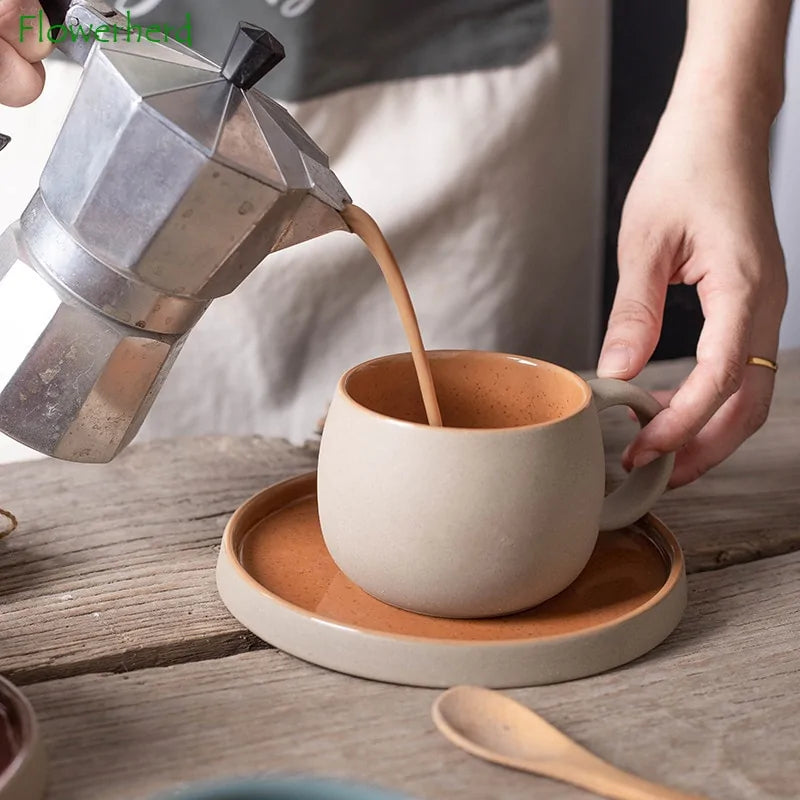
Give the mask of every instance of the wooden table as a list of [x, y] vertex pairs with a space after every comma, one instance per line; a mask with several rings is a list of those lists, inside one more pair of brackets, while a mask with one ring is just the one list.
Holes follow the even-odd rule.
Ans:
[[[0, 671], [25, 688], [41, 719], [52, 764], [52, 800], [124, 800], [147, 797], [186, 781], [275, 770], [347, 776], [395, 788], [418, 798], [582, 798], [578, 790], [478, 762], [451, 746], [435, 732], [428, 713], [436, 691], [383, 685], [328, 672], [272, 649], [242, 629], [221, 604], [214, 586], [214, 566], [223, 526], [238, 504], [265, 485], [314, 467], [314, 450], [254, 437], [169, 441], [134, 447], [110, 466], [90, 467], [46, 461], [0, 467], [0, 503], [20, 516], [20, 530], [0, 545]], [[800, 352], [784, 354], [771, 422], [727, 463], [697, 483], [668, 495], [656, 510], [679, 534], [690, 570], [690, 606], [678, 630], [656, 651], [628, 666], [588, 680], [510, 692], [597, 753], [648, 778], [721, 799], [799, 797], [800, 772]], [[686, 361], [652, 366], [640, 382], [650, 388], [668, 387], [689, 370]], [[618, 415], [607, 420], [608, 436], [618, 452], [633, 423]]]

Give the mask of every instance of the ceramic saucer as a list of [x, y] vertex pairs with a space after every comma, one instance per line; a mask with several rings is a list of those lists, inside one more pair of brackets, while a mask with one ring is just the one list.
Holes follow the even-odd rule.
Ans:
[[366, 594], [339, 571], [323, 543], [316, 506], [316, 473], [311, 473], [279, 483], [254, 496], [236, 511], [226, 527], [217, 567], [217, 586], [223, 602], [241, 623], [266, 642], [297, 657], [340, 672], [388, 682], [429, 687], [444, 687], [464, 683], [500, 688], [555, 683], [595, 674], [629, 662], [654, 648], [673, 631], [685, 610], [687, 589], [683, 555], [673, 534], [652, 514], [626, 529], [601, 534], [592, 558], [581, 576], [561, 594], [529, 611], [506, 617], [476, 620], [454, 620], [423, 616], [389, 606]]
[[0, 676], [0, 800], [40, 800], [44, 797], [46, 785], [46, 772], [45, 757], [37, 723], [32, 707], [19, 690]]

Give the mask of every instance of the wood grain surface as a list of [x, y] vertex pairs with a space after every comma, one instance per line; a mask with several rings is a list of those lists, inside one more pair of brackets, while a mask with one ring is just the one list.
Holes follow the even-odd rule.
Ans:
[[[479, 762], [449, 744], [433, 729], [429, 710], [437, 691], [391, 686], [331, 673], [272, 650], [120, 675], [89, 675], [29, 686], [27, 690], [43, 723], [53, 768], [51, 800], [135, 800], [192, 780], [280, 771], [337, 775], [395, 788], [422, 799], [505, 800], [536, 798], [581, 800], [589, 795], [562, 785]], [[800, 775], [796, 736], [800, 705], [797, 644], [800, 639], [800, 553], [696, 575], [690, 578], [690, 606], [682, 625], [663, 646], [631, 665], [588, 680], [509, 692], [586, 746], [616, 764], [651, 779], [722, 800], [796, 798]]]
[[164, 442], [134, 447], [109, 466], [91, 467], [47, 461], [0, 467], [5, 504], [19, 516], [20, 528], [0, 545], [0, 671], [20, 685], [44, 678], [101, 671], [120, 671], [246, 651], [257, 642], [232, 619], [217, 597], [213, 569], [223, 528], [235, 508], [256, 491], [275, 481], [314, 468], [314, 454], [275, 439], [198, 439], [178, 445]]
[[[110, 466], [90, 467], [47, 461], [0, 466], [0, 504], [19, 516], [20, 529], [0, 544], [0, 671], [22, 686], [35, 703], [47, 738], [54, 779], [49, 800], [134, 800], [188, 780], [264, 771], [307, 771], [353, 777], [393, 787], [420, 798], [581, 798], [579, 791], [477, 762], [440, 739], [428, 718], [433, 691], [389, 686], [330, 673], [273, 650], [242, 629], [219, 602], [214, 584], [214, 567], [223, 526], [238, 504], [266, 485], [315, 467], [314, 447], [297, 448], [273, 439], [215, 437], [136, 445]], [[655, 511], [674, 528], [687, 554], [691, 606], [676, 633], [654, 652], [630, 666], [575, 683], [511, 692], [602, 756], [645, 777], [725, 800], [797, 797], [800, 780], [797, 733], [800, 716], [800, 491], [800, 351], [782, 355], [773, 410], [768, 425], [722, 466], [693, 485], [667, 495]], [[621, 474], [615, 458], [636, 429], [621, 410], [603, 415], [612, 484]], [[652, 365], [638, 382], [649, 389], [672, 388], [690, 371], [690, 362]]]
[[[242, 501], [270, 483], [315, 467], [313, 447], [295, 448], [279, 440], [215, 437], [134, 446], [109, 466], [89, 466], [46, 461], [0, 466], [0, 503], [19, 516], [20, 529], [0, 545], [0, 671], [18, 684], [101, 671], [118, 672], [240, 653], [265, 646], [231, 618], [217, 596], [213, 571], [220, 538], [227, 519]], [[692, 486], [668, 494], [655, 510], [674, 528], [685, 550], [690, 573], [800, 550], [800, 492], [800, 351], [784, 355], [772, 416], [766, 427], [721, 467]], [[673, 387], [691, 368], [686, 360], [650, 366], [640, 382], [649, 388]], [[623, 412], [604, 414], [611, 462], [636, 429]]]

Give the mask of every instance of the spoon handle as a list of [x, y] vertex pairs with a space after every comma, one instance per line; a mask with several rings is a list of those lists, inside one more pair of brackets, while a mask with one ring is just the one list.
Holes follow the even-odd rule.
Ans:
[[615, 800], [709, 800], [703, 796], [687, 793], [651, 782], [617, 768], [587, 752], [573, 762], [568, 760], [557, 765], [553, 763], [547, 771], [554, 777], [585, 789], [601, 796]]

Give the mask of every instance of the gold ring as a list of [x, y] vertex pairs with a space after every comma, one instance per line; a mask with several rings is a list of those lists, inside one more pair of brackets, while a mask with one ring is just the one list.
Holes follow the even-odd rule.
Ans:
[[0, 531], [0, 541], [15, 531], [18, 526], [17, 518], [11, 513], [1, 508], [0, 509], [0, 517], [4, 517], [10, 522], [10, 527], [6, 530]]
[[766, 358], [754, 356], [750, 356], [747, 360], [746, 364], [764, 367], [770, 369], [774, 372], [777, 372], [778, 368], [777, 362]]

